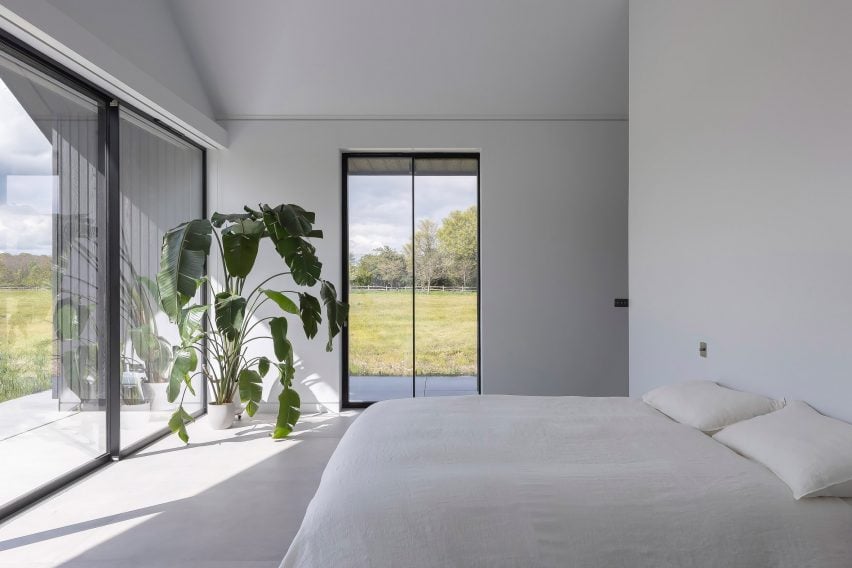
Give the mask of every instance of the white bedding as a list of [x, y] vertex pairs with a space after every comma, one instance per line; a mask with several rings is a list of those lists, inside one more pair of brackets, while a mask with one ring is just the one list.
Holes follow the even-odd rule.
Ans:
[[743, 458], [699, 431], [674, 422], [639, 401], [621, 398], [474, 396], [451, 398], [429, 398], [381, 402], [367, 409], [348, 430], [330, 461], [300, 529], [281, 567], [544, 567], [789, 567], [852, 568], [852, 501], [830, 497], [795, 501], [786, 485], [761, 465]]

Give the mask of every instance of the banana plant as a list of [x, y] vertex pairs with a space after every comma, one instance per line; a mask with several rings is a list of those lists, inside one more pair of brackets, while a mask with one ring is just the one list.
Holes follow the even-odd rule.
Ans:
[[[260, 205], [257, 211], [246, 206], [243, 213], [231, 214], [214, 213], [210, 219], [196, 219], [181, 224], [165, 233], [157, 278], [160, 306], [179, 330], [180, 344], [175, 347], [169, 370], [168, 398], [170, 402], [181, 400], [168, 425], [184, 442], [188, 442], [186, 425], [193, 418], [182, 406], [187, 391], [194, 393], [193, 378], [204, 376], [210, 386], [211, 404], [229, 404], [239, 395], [250, 417], [258, 410], [262, 394], [262, 378], [273, 371], [282, 387], [273, 438], [284, 438], [292, 431], [300, 416], [300, 397], [292, 385], [295, 373], [293, 347], [289, 339], [290, 321], [298, 320], [307, 338], [312, 339], [318, 335], [324, 305], [328, 332], [326, 350], [332, 351], [332, 340], [347, 322], [348, 306], [339, 300], [334, 286], [321, 278], [322, 263], [318, 260], [312, 239], [322, 238], [322, 231], [314, 229], [315, 215], [294, 204]], [[282, 270], [266, 277], [255, 287], [247, 289], [246, 282], [255, 265], [260, 245], [268, 240], [282, 260]], [[272, 340], [273, 351], [267, 355], [248, 357], [247, 343], [265, 337]], [[207, 273], [207, 259], [214, 242], [224, 274], [218, 282]], [[279, 314], [259, 318], [258, 310], [269, 303]], [[206, 304], [196, 301], [202, 286], [208, 287], [211, 302]], [[308, 291], [318, 286], [320, 300]], [[296, 289], [281, 289], [285, 283]]]

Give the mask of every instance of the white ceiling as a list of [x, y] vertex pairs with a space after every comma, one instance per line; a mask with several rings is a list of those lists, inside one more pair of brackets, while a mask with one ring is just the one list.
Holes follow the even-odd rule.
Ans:
[[442, 116], [591, 116], [627, 114], [627, 0], [300, 0], [171, 0], [173, 15], [217, 117], [317, 115]]

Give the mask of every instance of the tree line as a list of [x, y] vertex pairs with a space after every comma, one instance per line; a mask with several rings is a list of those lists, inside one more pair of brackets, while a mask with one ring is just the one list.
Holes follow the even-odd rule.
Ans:
[[405, 287], [412, 286], [411, 275], [415, 274], [417, 287], [430, 291], [433, 286], [453, 286], [476, 287], [478, 274], [477, 209], [475, 205], [467, 209], [453, 211], [438, 224], [428, 218], [419, 222], [412, 241], [405, 244], [401, 252], [386, 245], [356, 259], [350, 255], [350, 283], [357, 286], [374, 286]]
[[0, 288], [50, 288], [52, 279], [52, 258], [48, 256], [36, 255], [25, 253], [13, 255], [8, 253], [0, 253]]

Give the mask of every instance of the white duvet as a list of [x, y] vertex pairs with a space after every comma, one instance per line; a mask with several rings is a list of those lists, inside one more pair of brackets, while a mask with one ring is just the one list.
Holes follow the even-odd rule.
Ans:
[[767, 469], [738, 455], [702, 433], [672, 421], [639, 401], [619, 398], [472, 396], [452, 398], [426, 398], [377, 403], [365, 411], [348, 430], [330, 461], [300, 529], [281, 566], [288, 567], [545, 567], [733, 567], [852, 568], [852, 500], [821, 498], [795, 501], [786, 485]]

